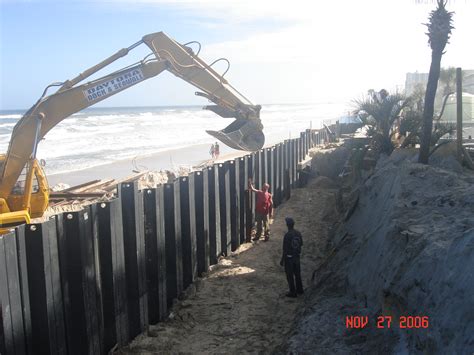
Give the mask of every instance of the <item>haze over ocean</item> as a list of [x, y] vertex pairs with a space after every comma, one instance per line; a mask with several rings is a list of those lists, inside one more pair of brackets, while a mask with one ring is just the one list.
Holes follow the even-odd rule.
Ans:
[[[52, 129], [39, 144], [37, 158], [46, 160], [46, 174], [66, 173], [107, 164], [122, 160], [131, 159], [186, 147], [194, 146], [213, 143], [215, 139], [207, 134], [204, 130], [219, 130], [231, 123], [233, 119], [225, 119], [205, 110], [200, 106], [171, 106], [167, 107], [94, 108], [87, 109], [71, 116]], [[261, 114], [266, 140], [265, 145], [272, 145], [290, 137], [295, 138], [302, 131], [310, 127], [319, 128], [324, 120], [334, 120], [347, 112], [347, 103], [326, 102], [315, 104], [281, 104], [263, 105]], [[0, 111], [0, 152], [6, 153], [12, 130], [25, 111]], [[230, 151], [220, 144], [224, 153]]]

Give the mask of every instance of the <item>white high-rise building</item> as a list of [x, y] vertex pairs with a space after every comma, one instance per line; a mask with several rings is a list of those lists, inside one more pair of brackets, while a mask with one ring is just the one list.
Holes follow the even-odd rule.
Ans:
[[407, 73], [406, 75], [405, 88], [405, 93], [406, 95], [410, 95], [415, 91], [416, 87], [422, 85], [420, 86], [426, 87], [426, 86], [428, 79], [428, 73], [420, 73], [417, 72], [413, 73]]
[[[405, 94], [410, 95], [414, 92], [417, 86], [421, 86], [425, 88], [428, 80], [428, 73], [420, 73], [417, 72], [413, 73], [407, 73], [405, 83]], [[474, 94], [474, 70], [463, 70], [463, 92]]]

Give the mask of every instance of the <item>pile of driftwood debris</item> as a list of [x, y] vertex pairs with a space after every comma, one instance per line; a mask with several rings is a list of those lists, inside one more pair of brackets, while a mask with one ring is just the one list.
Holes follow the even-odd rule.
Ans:
[[93, 180], [77, 185], [71, 187], [65, 184], [58, 184], [51, 189], [49, 206], [42, 217], [34, 220], [37, 223], [46, 220], [51, 216], [60, 213], [80, 210], [87, 205], [116, 198], [118, 194], [117, 188], [120, 183], [132, 183], [136, 181], [139, 189], [152, 188], [164, 183], [173, 182], [177, 176], [187, 176], [192, 169], [184, 168], [180, 168], [174, 172], [169, 170], [157, 172], [146, 171], [140, 172], [136, 172], [132, 175], [122, 179]]

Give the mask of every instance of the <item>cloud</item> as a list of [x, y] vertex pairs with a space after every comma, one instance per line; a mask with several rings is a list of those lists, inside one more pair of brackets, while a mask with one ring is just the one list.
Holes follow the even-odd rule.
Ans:
[[294, 20], [299, 21], [303, 19], [311, 20], [312, 14], [305, 10], [315, 7], [313, 2], [300, 0], [291, 1], [275, 0], [258, 0], [254, 1], [246, 0], [202, 0], [198, 1], [180, 0], [100, 0], [98, 2], [120, 4], [127, 4], [132, 3], [139, 6], [168, 6], [183, 11], [188, 12], [196, 16], [200, 16], [211, 19], [220, 19], [235, 23], [242, 23], [249, 22], [264, 18], [270, 18], [283, 21], [290, 20]]
[[[241, 38], [203, 46], [202, 56], [210, 60], [224, 54], [235, 64], [244, 63], [253, 64], [257, 67], [280, 64], [281, 70], [274, 73], [275, 77], [289, 77], [284, 73], [293, 72], [295, 80], [304, 81], [309, 78], [317, 85], [338, 90], [341, 86], [345, 89], [375, 85], [393, 88], [403, 86], [406, 72], [417, 71], [428, 72], [431, 55], [423, 23], [427, 21], [429, 12], [434, 8], [434, 4], [428, 3], [417, 4], [413, 1], [377, 1], [373, 0], [347, 1], [342, 0], [322, 3], [297, 1], [256, 1], [254, 8], [250, 2], [204, 2], [200, 11], [216, 5], [213, 13], [239, 21], [258, 21], [258, 19], [275, 19], [282, 22], [279, 27], [270, 31], [257, 31]], [[474, 26], [469, 15], [474, 9], [473, 3], [459, 1], [449, 3], [451, 11], [457, 11], [455, 15], [455, 30], [443, 62], [443, 66], [454, 65], [474, 66], [468, 51], [470, 47], [470, 37], [474, 31]], [[338, 78], [346, 81], [334, 85], [334, 78]]]
[[[425, 23], [429, 13], [435, 6], [432, 2], [417, 5], [418, 0], [334, 0], [330, 1], [292, 0], [203, 0], [197, 1], [175, 0], [91, 0], [90, 3], [126, 12], [157, 11], [176, 20], [176, 24], [185, 23], [188, 29], [191, 23], [196, 29], [195, 33], [190, 33], [186, 38], [199, 40], [203, 46], [200, 55], [208, 64], [221, 56], [231, 60], [231, 68], [226, 76], [233, 85], [258, 102], [306, 102], [338, 97], [354, 97], [370, 88], [379, 89], [383, 87], [392, 90], [404, 84], [405, 73], [415, 71], [428, 72], [431, 54], [427, 42]], [[442, 62], [443, 66], [464, 66], [467, 70], [474, 67], [469, 51], [474, 25], [470, 14], [474, 13], [474, 2], [458, 0], [449, 2], [448, 7], [451, 11], [456, 11], [453, 37]], [[218, 63], [215, 70], [221, 72], [226, 68]]]

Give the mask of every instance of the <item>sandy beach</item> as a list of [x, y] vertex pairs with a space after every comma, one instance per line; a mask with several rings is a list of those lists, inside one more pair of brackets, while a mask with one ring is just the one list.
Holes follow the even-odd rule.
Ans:
[[[133, 159], [126, 159], [107, 164], [92, 167], [80, 170], [56, 174], [48, 174], [48, 181], [51, 187], [59, 183], [67, 184], [72, 186], [96, 179], [122, 179], [132, 175], [137, 168], [141, 171], [147, 171], [174, 170], [182, 166], [189, 167], [196, 167], [208, 163], [213, 163], [210, 159], [209, 152], [210, 147], [206, 144], [201, 144], [157, 153], [144, 156], [139, 156]], [[221, 156], [213, 162], [220, 162], [235, 158], [246, 154], [246, 152], [233, 150], [221, 144]]]

